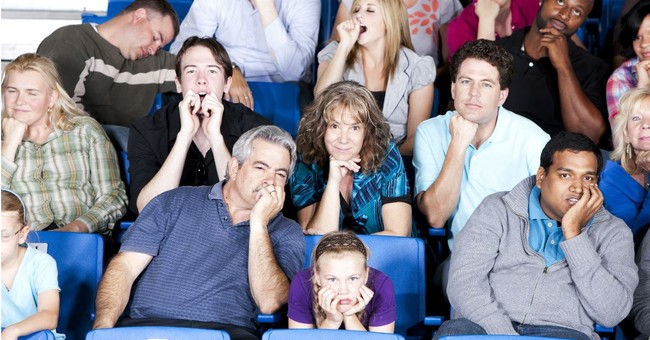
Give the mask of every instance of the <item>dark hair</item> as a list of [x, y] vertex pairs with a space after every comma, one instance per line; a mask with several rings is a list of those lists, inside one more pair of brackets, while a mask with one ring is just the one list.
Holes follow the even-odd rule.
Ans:
[[633, 48], [633, 41], [635, 40], [641, 25], [646, 16], [650, 15], [650, 1], [640, 1], [635, 5], [621, 18], [621, 32], [619, 36], [621, 44], [623, 48], [623, 54], [627, 59], [636, 55]]
[[298, 150], [305, 163], [315, 163], [324, 170], [329, 165], [329, 155], [326, 148], [324, 137], [329, 122], [337, 115], [345, 112], [353, 116], [356, 121], [365, 127], [365, 134], [360, 156], [361, 160], [360, 165], [363, 173], [374, 173], [383, 162], [389, 149], [391, 136], [389, 127], [371, 92], [365, 87], [354, 81], [347, 80], [331, 84], [316, 96], [315, 100], [307, 107], [300, 121], [296, 142]]
[[192, 47], [201, 46], [208, 48], [219, 65], [223, 67], [225, 76], [225, 80], [233, 75], [232, 64], [228, 54], [224, 47], [212, 37], [206, 37], [200, 38], [196, 36], [192, 36], [185, 40], [177, 54], [175, 68], [176, 76], [180, 79], [182, 74], [181, 63], [185, 53]]
[[582, 134], [563, 131], [553, 136], [542, 150], [540, 158], [540, 165], [547, 172], [552, 164], [556, 153], [564, 151], [580, 152], [584, 151], [593, 153], [597, 160], [597, 173], [599, 176], [603, 166], [603, 158], [600, 150], [596, 144], [589, 138]]
[[157, 14], [163, 17], [169, 17], [172, 21], [173, 26], [174, 30], [174, 36], [177, 36], [179, 32], [180, 22], [178, 15], [173, 6], [165, 0], [135, 0], [117, 15], [120, 15], [130, 13], [138, 9], [143, 8], [148, 11], [148, 18], [153, 14]]
[[501, 90], [509, 88], [513, 73], [513, 56], [503, 48], [492, 41], [482, 39], [471, 41], [464, 44], [453, 56], [451, 62], [451, 80], [455, 83], [461, 65], [465, 60], [470, 58], [484, 61], [497, 68], [499, 75], [499, 81]]

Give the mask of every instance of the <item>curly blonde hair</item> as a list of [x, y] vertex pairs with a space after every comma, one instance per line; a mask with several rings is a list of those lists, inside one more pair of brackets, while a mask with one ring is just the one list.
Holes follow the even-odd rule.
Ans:
[[620, 100], [618, 104], [619, 112], [613, 120], [612, 131], [614, 149], [609, 157], [615, 161], [620, 160], [623, 168], [629, 173], [634, 173], [638, 171], [637, 166], [637, 154], [629, 142], [624, 142], [627, 135], [627, 125], [631, 114], [639, 109], [643, 103], [650, 103], [650, 88], [636, 88], [626, 93]]
[[354, 119], [356, 123], [364, 124], [365, 134], [360, 156], [361, 160], [360, 165], [364, 173], [374, 172], [383, 162], [388, 151], [391, 137], [390, 129], [384, 118], [382, 113], [370, 91], [363, 86], [353, 81], [342, 81], [331, 85], [318, 94], [312, 105], [308, 106], [300, 122], [296, 142], [298, 150], [304, 162], [309, 164], [315, 162], [320, 168], [324, 169], [328, 166], [329, 156], [325, 145], [324, 136], [329, 122], [336, 116], [342, 112], [349, 112], [355, 115]]
[[[317, 325], [321, 324], [326, 318], [326, 314], [320, 305], [318, 299], [318, 293], [321, 288], [316, 282], [316, 273], [319, 269], [319, 259], [325, 254], [361, 253], [365, 258], [364, 269], [368, 269], [368, 260], [370, 252], [366, 245], [360, 240], [356, 234], [350, 231], [336, 231], [325, 234], [320, 240], [312, 253], [312, 261], [314, 269], [314, 276], [312, 280], [313, 293], [314, 297], [313, 310]], [[361, 320], [365, 310], [357, 313], [357, 317]]]
[[[8, 74], [12, 72], [16, 72], [20, 73], [28, 71], [32, 71], [38, 73], [42, 77], [50, 91], [58, 93], [58, 98], [55, 102], [53, 107], [48, 112], [50, 121], [54, 127], [64, 131], [69, 131], [73, 129], [74, 125], [74, 118], [81, 116], [88, 116], [88, 114], [77, 106], [75, 102], [71, 99], [62, 86], [60, 80], [55, 64], [47, 57], [34, 53], [27, 53], [19, 56], [7, 65], [5, 69], [5, 73], [2, 82], [2, 87], [3, 95], [6, 90]], [[3, 108], [2, 115], [6, 115], [5, 108]]]
[[[386, 48], [384, 52], [384, 58], [385, 63], [383, 72], [386, 82], [393, 77], [398, 65], [400, 48], [405, 47], [414, 50], [411, 38], [407, 10], [402, 0], [377, 0], [380, 7], [386, 29]], [[356, 62], [360, 60], [361, 56], [360, 50], [361, 46], [356, 42], [346, 60], [346, 66], [351, 69]], [[350, 11], [351, 15], [354, 16], [354, 10], [361, 0], [354, 0], [351, 6]]]

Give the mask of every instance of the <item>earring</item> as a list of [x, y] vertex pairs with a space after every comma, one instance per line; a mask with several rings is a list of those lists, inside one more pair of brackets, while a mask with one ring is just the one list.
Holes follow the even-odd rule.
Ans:
[[626, 152], [628, 156], [628, 157], [631, 161], [633, 159], [632, 155], [632, 151], [631, 144], [628, 143], [626, 147]]
[[51, 113], [53, 108], [51, 107], [49, 107], [47, 111], [48, 115], [49, 114]]

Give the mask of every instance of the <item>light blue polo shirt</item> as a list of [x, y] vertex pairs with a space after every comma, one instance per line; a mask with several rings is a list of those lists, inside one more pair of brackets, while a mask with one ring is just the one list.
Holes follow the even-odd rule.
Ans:
[[[462, 229], [472, 213], [485, 197], [496, 192], [511, 190], [520, 181], [536, 173], [539, 165], [541, 151], [551, 137], [531, 121], [500, 106], [494, 133], [477, 149], [471, 144], [466, 153], [459, 200], [456, 208], [448, 219], [446, 227], [451, 229], [448, 242], [451, 250], [453, 243], [453, 237]], [[423, 191], [434, 183], [441, 171], [451, 139], [449, 127], [451, 118], [458, 113], [450, 111], [444, 115], [426, 120], [418, 126], [415, 139], [413, 163], [416, 171], [414, 196]]]
[[[529, 198], [529, 240], [529, 244], [532, 249], [544, 257], [546, 264], [546, 268], [557, 262], [565, 259], [565, 255], [559, 245], [565, 238], [560, 225], [558, 225], [558, 222], [548, 217], [544, 212], [541, 206], [540, 199], [541, 191], [536, 185], [531, 191]], [[588, 222], [586, 227], [590, 226], [593, 220], [593, 218]]]

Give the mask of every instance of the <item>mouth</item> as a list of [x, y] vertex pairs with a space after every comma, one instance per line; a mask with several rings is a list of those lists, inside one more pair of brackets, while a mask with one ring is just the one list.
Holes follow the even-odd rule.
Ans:
[[561, 21], [556, 19], [551, 19], [550, 22], [551, 26], [562, 32], [564, 32], [566, 29], [567, 25]]
[[343, 299], [339, 301], [339, 304], [342, 305], [348, 305], [352, 303], [352, 300], [350, 299]]
[[579, 201], [580, 197], [575, 197], [567, 199], [568, 203], [572, 206], [576, 204]]
[[367, 26], [363, 24], [360, 24], [360, 34], [362, 34], [366, 32], [367, 30]]

